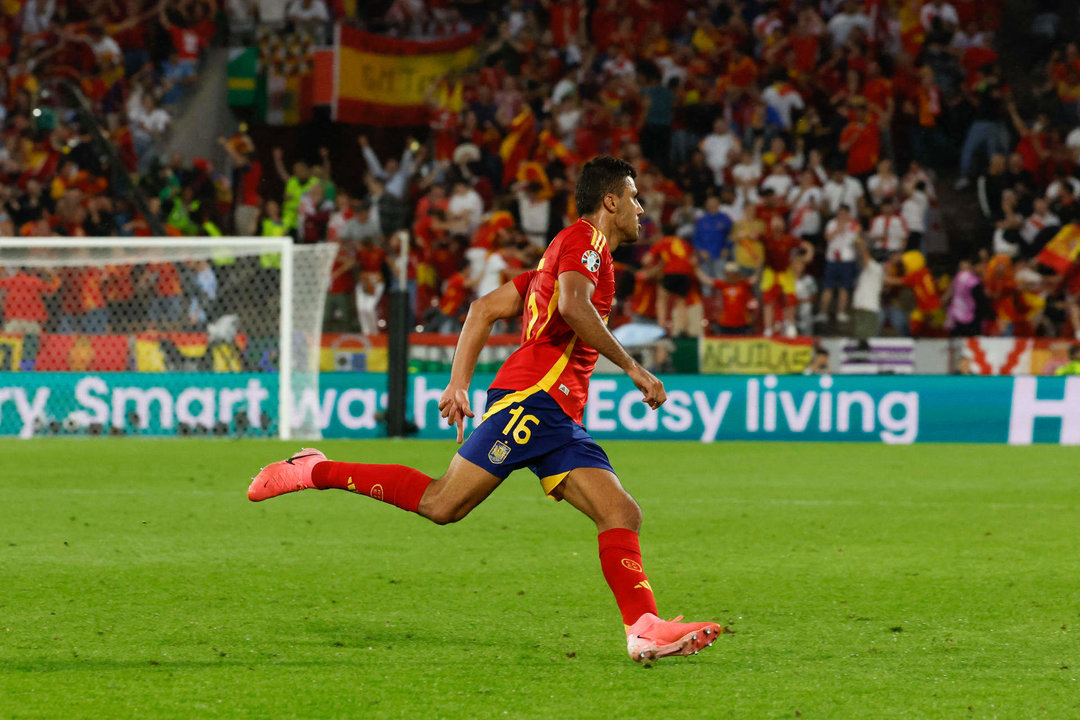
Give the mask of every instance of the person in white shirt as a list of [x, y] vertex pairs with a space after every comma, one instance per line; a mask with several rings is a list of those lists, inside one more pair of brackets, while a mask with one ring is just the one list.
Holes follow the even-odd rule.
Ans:
[[1071, 153], [1075, 162], [1080, 164], [1080, 126], [1078, 126], [1068, 133], [1065, 142], [1066, 146]]
[[461, 180], [454, 183], [452, 192], [447, 209], [447, 220], [452, 233], [470, 236], [475, 232], [480, 223], [483, 212], [483, 201], [479, 194], [465, 181]]
[[807, 263], [803, 255], [797, 254], [792, 257], [791, 268], [792, 273], [795, 278], [795, 289], [796, 307], [794, 316], [795, 328], [798, 335], [809, 336], [813, 335], [813, 325], [814, 305], [817, 299], [818, 285], [812, 274], [808, 273], [806, 267]]
[[503, 274], [509, 266], [504, 256], [505, 251], [501, 246], [489, 252], [479, 273], [476, 291], [477, 297], [481, 297], [499, 288], [505, 281]]
[[898, 176], [893, 172], [891, 159], [883, 159], [878, 162], [876, 173], [867, 179], [867, 187], [872, 204], [878, 208], [886, 200], [892, 200], [896, 198], [900, 183]]
[[543, 184], [533, 181], [526, 184], [517, 191], [518, 212], [521, 229], [532, 244], [542, 251], [546, 248], [549, 240], [549, 228], [551, 207], [549, 198], [543, 196]]
[[818, 314], [815, 319], [819, 322], [826, 322], [833, 297], [833, 292], [837, 291], [837, 305], [836, 320], [843, 324], [850, 319], [847, 311], [850, 294], [854, 287], [857, 272], [856, 259], [856, 242], [860, 239], [861, 229], [859, 223], [853, 216], [853, 211], [848, 205], [842, 205], [838, 209], [835, 217], [827, 223], [825, 230], [826, 246], [823, 288]]
[[924, 30], [929, 31], [933, 28], [933, 20], [940, 19], [943, 29], [950, 31], [955, 29], [960, 21], [956, 10], [954, 6], [941, 0], [932, 0], [924, 5], [920, 13], [920, 21]]
[[805, 104], [800, 94], [789, 82], [780, 81], [773, 83], [766, 88], [762, 94], [762, 98], [768, 106], [774, 109], [779, 116], [784, 130], [791, 130], [794, 112], [804, 109]]
[[951, 46], [962, 52], [973, 47], [991, 47], [993, 39], [993, 33], [988, 31], [986, 32], [979, 30], [978, 20], [972, 19], [965, 24], [964, 29], [956, 32], [952, 38]]
[[290, 4], [286, 12], [286, 17], [288, 20], [304, 22], [315, 20], [324, 21], [328, 21], [330, 18], [326, 4], [321, 0], [294, 0]]
[[908, 247], [912, 249], [918, 249], [921, 244], [922, 238], [926, 231], [926, 226], [930, 205], [929, 199], [926, 192], [926, 184], [922, 181], [917, 181], [914, 186], [911, 193], [903, 202], [901, 206], [901, 215], [907, 226], [909, 234], [908, 239]]
[[712, 170], [714, 177], [714, 183], [718, 186], [724, 185], [724, 172], [732, 158], [732, 152], [741, 148], [741, 143], [731, 131], [726, 120], [721, 117], [714, 121], [712, 133], [704, 138], [699, 147], [705, 155], [706, 165]]
[[733, 189], [728, 186], [723, 186], [720, 191], [720, 202], [719, 210], [730, 218], [734, 224], [740, 222], [744, 219], [744, 211], [745, 203], [740, 201]]
[[907, 225], [903, 218], [896, 210], [895, 203], [890, 199], [882, 203], [880, 213], [873, 218], [868, 234], [872, 249], [876, 252], [884, 252], [890, 254], [906, 251], [908, 236]]
[[363, 155], [369, 171], [377, 178], [383, 181], [386, 191], [400, 199], [404, 199], [408, 188], [409, 181], [415, 169], [416, 163], [415, 153], [420, 147], [418, 142], [411, 138], [406, 142], [406, 146], [402, 153], [400, 162], [393, 158], [388, 159], [385, 164], [381, 163], [378, 157], [370, 146], [368, 139], [365, 135], [360, 135], [358, 141], [361, 146]]
[[901, 188], [903, 196], [909, 196], [915, 191], [915, 187], [920, 181], [924, 185], [923, 190], [926, 194], [928, 201], [932, 203], [936, 201], [936, 189], [931, 176], [917, 161], [913, 160], [909, 163], [908, 172], [901, 178]]
[[827, 25], [827, 29], [832, 38], [832, 47], [837, 48], [843, 46], [852, 30], [858, 28], [868, 37], [872, 31], [872, 21], [862, 10], [854, 0], [845, 0], [841, 10], [831, 18]]
[[738, 163], [732, 168], [732, 175], [736, 189], [736, 195], [740, 203], [746, 204], [758, 201], [757, 186], [762, 178], [762, 166], [759, 158], [749, 151], [743, 150]]
[[24, 37], [39, 34], [51, 29], [53, 16], [55, 12], [56, 0], [26, 0], [22, 5], [22, 25], [21, 30]]
[[1020, 234], [1026, 246], [1030, 246], [1035, 242], [1038, 235], [1047, 228], [1058, 227], [1062, 224], [1060, 218], [1049, 209], [1049, 201], [1044, 198], [1036, 198], [1033, 203], [1033, 213], [1026, 218], [1020, 229]]
[[822, 223], [820, 210], [823, 202], [823, 193], [821, 188], [817, 186], [814, 173], [810, 170], [804, 170], [799, 177], [799, 186], [791, 188], [787, 196], [788, 204], [792, 209], [789, 219], [789, 227], [791, 234], [804, 239], [815, 239], [819, 237], [822, 230]]
[[794, 185], [794, 182], [783, 163], [777, 161], [771, 168], [769, 173], [760, 184], [759, 191], [772, 190], [779, 198], [786, 198]]
[[826, 207], [829, 213], [835, 214], [841, 206], [846, 206], [857, 212], [865, 193], [862, 185], [857, 179], [847, 175], [844, 169], [836, 168], [831, 171], [829, 179], [825, 184], [823, 191]]
[[881, 299], [884, 286], [884, 268], [873, 256], [865, 242], [859, 239], [857, 246], [861, 267], [853, 296], [853, 336], [861, 340], [865, 340], [877, 335], [880, 329]]
[[1051, 202], [1060, 201], [1067, 204], [1073, 202], [1080, 197], [1080, 182], [1075, 178], [1069, 176], [1063, 171], [1059, 171], [1056, 177], [1047, 187], [1045, 194], [1045, 198]]
[[152, 95], [144, 92], [137, 86], [130, 96], [127, 108], [131, 126], [133, 146], [139, 161], [139, 171], [145, 170], [153, 154], [154, 145], [167, 131], [171, 122], [171, 116], [163, 109], [157, 106]]

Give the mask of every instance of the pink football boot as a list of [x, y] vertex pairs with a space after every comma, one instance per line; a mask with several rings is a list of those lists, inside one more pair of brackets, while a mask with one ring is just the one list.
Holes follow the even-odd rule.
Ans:
[[627, 631], [627, 646], [630, 657], [637, 662], [648, 662], [667, 656], [696, 654], [705, 647], [710, 646], [723, 630], [720, 625], [710, 622], [681, 622], [682, 615], [671, 621], [665, 621], [650, 613], [645, 613]]
[[275, 462], [263, 468], [252, 480], [247, 492], [248, 499], [256, 502], [281, 495], [305, 489], [313, 489], [312, 470], [316, 464], [326, 460], [326, 456], [320, 451], [309, 448], [304, 448], [286, 460]]

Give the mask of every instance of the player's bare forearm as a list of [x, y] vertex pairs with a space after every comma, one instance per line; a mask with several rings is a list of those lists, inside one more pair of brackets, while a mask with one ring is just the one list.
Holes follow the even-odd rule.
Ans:
[[496, 290], [476, 300], [471, 305], [456, 347], [451, 374], [451, 379], [440, 400], [439, 407], [441, 415], [452, 426], [457, 425], [457, 443], [463, 443], [465, 417], [475, 417], [471, 410], [468, 395], [469, 386], [480, 353], [487, 341], [496, 320], [521, 314], [523, 306], [522, 298], [513, 283], [507, 283]]
[[621, 369], [627, 372], [637, 363], [614, 337], [590, 300], [595, 287], [589, 279], [580, 273], [569, 271], [559, 275], [559, 288], [558, 311], [581, 340], [617, 365]]
[[468, 388], [481, 351], [489, 338], [494, 323], [500, 319], [519, 316], [523, 308], [523, 300], [512, 282], [508, 282], [492, 292], [471, 303], [463, 328], [457, 343], [451, 373], [451, 386]]
[[560, 294], [558, 304], [559, 312], [579, 338], [622, 369], [644, 395], [643, 400], [654, 410], [666, 401], [666, 395], [662, 382], [634, 360], [614, 337], [592, 303], [591, 298], [595, 286], [586, 276], [570, 270], [559, 275]]

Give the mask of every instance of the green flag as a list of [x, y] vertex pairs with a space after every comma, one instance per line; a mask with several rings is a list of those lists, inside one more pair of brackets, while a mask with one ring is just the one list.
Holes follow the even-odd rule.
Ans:
[[254, 47], [247, 48], [233, 48], [229, 51], [227, 104], [233, 107], [250, 106], [256, 102], [256, 83], [258, 56], [258, 49]]

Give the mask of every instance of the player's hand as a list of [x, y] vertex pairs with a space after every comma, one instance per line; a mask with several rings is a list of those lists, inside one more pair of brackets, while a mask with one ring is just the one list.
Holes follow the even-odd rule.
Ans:
[[471, 418], [475, 417], [469, 406], [468, 388], [448, 386], [444, 391], [439, 403], [439, 409], [442, 417], [446, 418], [449, 426], [457, 425], [457, 443], [462, 444], [464, 437], [464, 430], [463, 426], [465, 417]]
[[666, 400], [666, 393], [662, 381], [654, 375], [636, 363], [627, 374], [644, 396], [642, 401], [649, 405], [654, 410], [660, 407]]

